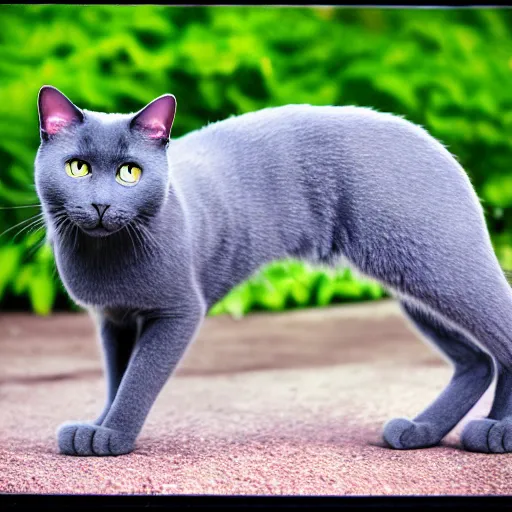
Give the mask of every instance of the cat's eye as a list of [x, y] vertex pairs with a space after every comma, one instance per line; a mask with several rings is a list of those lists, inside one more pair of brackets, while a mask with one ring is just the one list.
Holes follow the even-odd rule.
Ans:
[[90, 169], [89, 165], [85, 162], [77, 159], [73, 159], [65, 163], [65, 169], [67, 174], [72, 177], [75, 178], [83, 177], [90, 174]]
[[140, 179], [142, 172], [141, 168], [133, 164], [123, 164], [119, 169], [116, 176], [116, 180], [121, 184], [127, 186], [132, 186], [138, 183]]

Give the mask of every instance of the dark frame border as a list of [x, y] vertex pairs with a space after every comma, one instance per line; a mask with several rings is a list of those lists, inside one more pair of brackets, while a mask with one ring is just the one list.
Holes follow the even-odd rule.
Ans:
[[262, 509], [270, 507], [281, 509], [340, 509], [344, 510], [379, 509], [425, 509], [430, 510], [448, 507], [461, 507], [465, 510], [512, 510], [512, 495], [504, 496], [469, 496], [465, 495], [435, 496], [424, 495], [406, 496], [271, 496], [242, 495], [238, 496], [202, 495], [93, 495], [67, 494], [63, 495], [43, 494], [0, 494], [0, 506], [3, 510], [28, 508], [45, 509], [69, 509], [108, 508], [137, 509], [160, 508], [184, 508], [188, 510], [203, 509]]

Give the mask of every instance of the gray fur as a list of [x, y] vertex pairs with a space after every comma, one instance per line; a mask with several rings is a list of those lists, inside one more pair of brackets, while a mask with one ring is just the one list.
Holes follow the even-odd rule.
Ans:
[[[84, 119], [43, 140], [36, 158], [36, 187], [42, 202], [60, 276], [71, 297], [96, 315], [104, 349], [108, 392], [106, 408], [95, 422], [65, 424], [58, 433], [60, 451], [75, 455], [114, 455], [130, 452], [155, 399], [196, 334], [209, 307], [267, 262], [289, 256], [335, 265], [344, 262], [387, 287], [400, 300], [410, 321], [454, 363], [454, 376], [441, 396], [413, 421], [399, 418], [386, 424], [383, 437], [395, 449], [435, 446], [463, 417], [491, 384], [496, 363], [499, 373], [496, 398], [490, 419], [476, 420], [466, 427], [462, 441], [469, 450], [495, 452], [512, 451], [512, 292], [493, 252], [480, 203], [465, 172], [445, 147], [419, 127], [399, 117], [365, 108], [299, 105], [287, 105], [230, 118], [161, 145], [129, 127], [134, 114], [105, 114], [83, 110]], [[135, 161], [143, 168], [142, 180], [134, 187], [122, 187], [113, 179], [117, 166], [126, 161]], [[99, 237], [88, 235], [80, 227], [98, 221], [93, 204], [110, 204], [103, 221], [116, 233]], [[73, 156], [89, 161], [93, 175], [79, 180], [66, 176], [63, 163]]]

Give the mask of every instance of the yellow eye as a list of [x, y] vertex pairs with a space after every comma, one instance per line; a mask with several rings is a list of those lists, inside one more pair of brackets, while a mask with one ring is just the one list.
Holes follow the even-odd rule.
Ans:
[[68, 162], [66, 162], [65, 167], [66, 173], [70, 176], [74, 178], [82, 177], [88, 175], [90, 171], [89, 165], [85, 162], [77, 159], [73, 159]]
[[142, 170], [138, 167], [132, 164], [124, 164], [119, 169], [116, 176], [116, 180], [121, 184], [127, 186], [132, 186], [138, 183], [142, 174]]

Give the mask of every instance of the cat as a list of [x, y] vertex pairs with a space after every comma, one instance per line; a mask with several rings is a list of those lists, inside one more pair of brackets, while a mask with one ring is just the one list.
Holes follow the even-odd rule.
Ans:
[[171, 93], [160, 96], [134, 114], [108, 114], [81, 109], [55, 87], [45, 85], [39, 90], [38, 107], [41, 142], [35, 160], [35, 181], [59, 275], [71, 298], [95, 316], [103, 348], [107, 393], [105, 409], [94, 422], [67, 422], [57, 430], [59, 452], [70, 455], [101, 456], [129, 454], [156, 398], [196, 334], [210, 307], [265, 263], [287, 257], [334, 266], [344, 261], [363, 275], [382, 283], [399, 302], [408, 321], [454, 365], [453, 378], [438, 398], [415, 419], [397, 418], [385, 423], [382, 437], [391, 448], [408, 449], [435, 446], [468, 413], [497, 376], [496, 394], [489, 417], [468, 422], [460, 437], [464, 448], [475, 452], [512, 453], [512, 292], [492, 248], [480, 202], [464, 170], [446, 148], [423, 129], [404, 118], [365, 107], [293, 105], [268, 108], [215, 122], [174, 140], [170, 136], [176, 110], [176, 99]]

